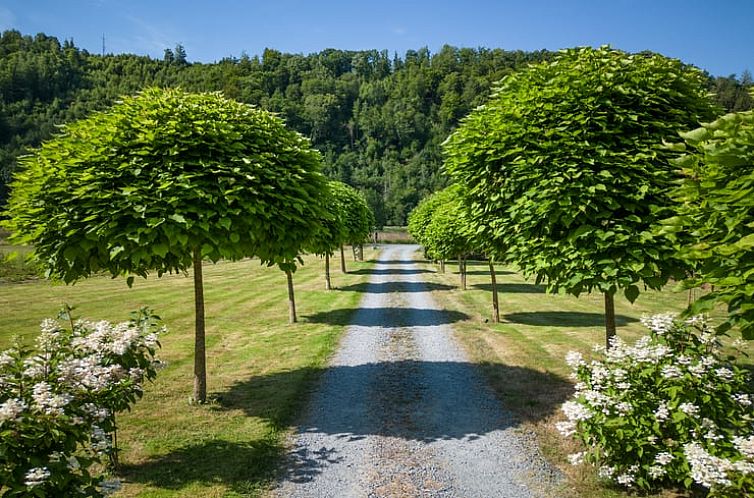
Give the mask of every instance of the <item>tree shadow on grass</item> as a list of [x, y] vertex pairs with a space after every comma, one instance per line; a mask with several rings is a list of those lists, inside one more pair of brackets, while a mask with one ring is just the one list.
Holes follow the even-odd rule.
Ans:
[[[597, 313], [569, 312], [570, 311], [542, 311], [540, 312], [522, 312], [505, 314], [503, 319], [508, 322], [534, 326], [556, 326], [581, 327], [604, 326], [604, 315]], [[635, 318], [623, 315], [616, 315], [616, 325], [620, 326], [624, 326], [630, 323], [639, 321]]]
[[[489, 275], [489, 270], [467, 270], [466, 273], [468, 275]], [[515, 272], [504, 270], [499, 270], [497, 271], [496, 272], [496, 276], [513, 275], [515, 274]]]
[[219, 439], [214, 439], [185, 445], [173, 450], [162, 456], [156, 457], [143, 463], [122, 465], [121, 473], [127, 482], [138, 482], [162, 489], [179, 490], [196, 484], [209, 486], [222, 483], [241, 495], [245, 496], [257, 493], [274, 480], [280, 460], [286, 452], [282, 442], [268, 440], [242, 441], [227, 441]]
[[[531, 284], [527, 283], [498, 283], [497, 288], [499, 293], [546, 293], [546, 287], [542, 285]], [[493, 291], [491, 283], [486, 283], [484, 284], [474, 284], [473, 287], [482, 290], [489, 292]]]
[[398, 292], [420, 292], [445, 291], [455, 289], [455, 287], [443, 284], [428, 282], [404, 282], [399, 281], [395, 282], [362, 283], [339, 287], [336, 290], [380, 294]]
[[444, 325], [466, 320], [470, 318], [466, 313], [450, 310], [443, 310], [412, 308], [357, 308], [339, 309], [302, 316], [303, 320], [314, 323], [323, 323], [333, 325], [369, 327], [426, 327]]

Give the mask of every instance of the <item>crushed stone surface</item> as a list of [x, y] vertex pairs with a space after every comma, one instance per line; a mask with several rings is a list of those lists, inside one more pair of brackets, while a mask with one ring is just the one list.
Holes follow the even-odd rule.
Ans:
[[275, 497], [367, 497], [372, 498], [405, 497], [520, 498], [552, 497], [559, 475], [541, 458], [532, 435], [517, 429], [515, 419], [505, 411], [474, 365], [470, 363], [452, 335], [452, 322], [457, 316], [444, 310], [424, 285], [426, 274], [412, 259], [417, 245], [384, 246], [364, 293], [360, 309], [356, 312], [338, 350], [300, 420]]

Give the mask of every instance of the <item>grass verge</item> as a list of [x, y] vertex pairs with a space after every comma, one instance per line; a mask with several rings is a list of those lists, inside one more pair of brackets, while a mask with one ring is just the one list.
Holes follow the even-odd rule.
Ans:
[[[573, 467], [565, 460], [568, 454], [578, 451], [576, 444], [563, 438], [554, 428], [555, 422], [564, 419], [558, 408], [572, 394], [572, 382], [569, 378], [570, 371], [564, 360], [567, 351], [577, 350], [589, 357], [594, 344], [605, 345], [602, 294], [590, 294], [579, 297], [547, 294], [544, 287], [526, 280], [512, 268], [497, 266], [501, 324], [492, 323], [491, 287], [487, 262], [468, 262], [468, 290], [462, 291], [457, 287], [459, 279], [454, 266], [446, 264], [446, 273], [427, 274], [427, 278], [439, 289], [452, 285], [453, 290], [435, 290], [437, 299], [449, 310], [465, 313], [474, 318], [454, 325], [456, 334], [473, 362], [478, 363], [507, 409], [520, 419], [522, 429], [536, 434], [542, 454], [565, 474], [566, 478], [562, 497], [613, 498], [631, 496], [621, 490], [598, 481], [591, 467]], [[688, 293], [666, 290], [662, 292], [649, 291], [642, 294], [633, 305], [619, 295], [615, 299], [618, 335], [629, 342], [646, 333], [639, 320], [643, 314], [680, 311], [688, 304]], [[669, 497], [686, 495], [668, 490], [655, 496]]]
[[[202, 406], [188, 405], [192, 384], [193, 354], [193, 281], [182, 274], [137, 281], [132, 289], [128, 289], [124, 280], [97, 276], [72, 286], [55, 285], [43, 280], [0, 284], [0, 348], [7, 347], [17, 335], [23, 342], [32, 342], [42, 318], [54, 316], [63, 301], [76, 306], [75, 315], [96, 320], [124, 321], [130, 312], [145, 304], [161, 315], [170, 332], [161, 339], [160, 359], [168, 363], [131, 412], [118, 416], [121, 469], [119, 475], [125, 484], [119, 497], [212, 497], [259, 496], [269, 487], [285, 449], [285, 439], [296, 416], [306, 400], [306, 394], [337, 344], [345, 324], [307, 322], [307, 316], [342, 308], [357, 308], [362, 292], [324, 291], [323, 261], [316, 257], [305, 257], [305, 265], [294, 274], [300, 324], [288, 325], [286, 279], [279, 269], [260, 266], [258, 261], [224, 262], [204, 267], [207, 326], [207, 359], [209, 404]], [[373, 263], [348, 261], [349, 275], [332, 269], [334, 287], [356, 288], [369, 277], [363, 271]], [[375, 256], [371, 247], [365, 247], [366, 262]]]

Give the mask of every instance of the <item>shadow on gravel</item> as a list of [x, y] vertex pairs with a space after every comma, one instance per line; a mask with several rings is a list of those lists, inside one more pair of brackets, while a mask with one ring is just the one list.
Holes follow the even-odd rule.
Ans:
[[[568, 381], [554, 375], [523, 368], [489, 363], [479, 366], [491, 381], [504, 405], [515, 409], [505, 413], [493, 396], [485, 402], [467, 398], [469, 382], [483, 378], [474, 364], [460, 362], [436, 362], [401, 361], [353, 366], [305, 368], [251, 377], [209, 397], [214, 400], [210, 410], [241, 410], [246, 416], [260, 419], [282, 430], [294, 426], [299, 433], [312, 432], [334, 435], [346, 443], [358, 441], [372, 435], [381, 435], [416, 441], [473, 440], [493, 431], [517, 426], [522, 420], [535, 420], [552, 415], [571, 392]], [[255, 495], [276, 479], [304, 482], [312, 480], [326, 467], [340, 462], [344, 458], [331, 448], [293, 448], [287, 452], [284, 441], [267, 440], [233, 441], [210, 439], [188, 443], [142, 463], [122, 465], [120, 474], [129, 482], [146, 484], [157, 489], [181, 490], [196, 484], [204, 485], [223, 484], [239, 495]], [[312, 404], [312, 415], [296, 420], [307, 394], [319, 379], [331, 403], [323, 405]], [[286, 468], [281, 474], [279, 468], [284, 460]]]
[[337, 288], [337, 290], [380, 294], [384, 293], [405, 292], [420, 292], [445, 291], [454, 289], [456, 287], [442, 284], [427, 282], [382, 282], [380, 283], [361, 283]]
[[350, 325], [366, 327], [402, 327], [435, 326], [449, 324], [469, 319], [470, 317], [464, 313], [450, 310], [442, 310], [411, 308], [399, 308], [353, 308], [339, 309], [308, 315], [301, 317], [306, 321], [316, 323], [324, 323], [332, 325]]
[[[523, 283], [497, 283], [498, 293], [546, 293], [546, 287], [542, 285]], [[492, 288], [492, 284], [475, 284], [471, 287], [486, 291], [491, 292]]]
[[[581, 327], [604, 326], [604, 315], [597, 313], [592, 313], [557, 311], [543, 311], [541, 312], [524, 312], [505, 314], [503, 319], [508, 322], [534, 326], [560, 326]], [[618, 326], [623, 326], [639, 320], [635, 318], [623, 315], [616, 315], [615, 319]]]
[[413, 260], [386, 260], [376, 259], [372, 259], [369, 261], [375, 263], [379, 264], [396, 265], [409, 265], [417, 263], [417, 261]]
[[[314, 404], [310, 414], [298, 421], [298, 432], [316, 432], [339, 436], [348, 441], [355, 441], [371, 435], [391, 436], [409, 440], [430, 441], [456, 439], [474, 439], [489, 432], [515, 426], [524, 420], [537, 420], [551, 416], [572, 392], [571, 384], [563, 377], [530, 369], [494, 363], [478, 365], [465, 362], [441, 362], [405, 360], [360, 365], [300, 369], [257, 376], [231, 386], [228, 390], [217, 395], [220, 409], [242, 410], [250, 417], [270, 418], [270, 413], [264, 407], [267, 403], [251, 402], [254, 392], [259, 391], [294, 394], [290, 392], [291, 382], [301, 378], [320, 378], [327, 403], [323, 405]], [[497, 391], [503, 399], [503, 408], [494, 396], [477, 396], [474, 392], [479, 382], [484, 383], [480, 368], [495, 384], [499, 381], [532, 392], [533, 396], [523, 409], [507, 390]], [[271, 420], [274, 424], [288, 425], [291, 421]], [[515, 409], [505, 412], [507, 405]]]
[[398, 268], [382, 268], [378, 269], [361, 269], [349, 272], [350, 274], [363, 275], [410, 275], [432, 273], [434, 273], [430, 271], [425, 269], [414, 268], [410, 269]]

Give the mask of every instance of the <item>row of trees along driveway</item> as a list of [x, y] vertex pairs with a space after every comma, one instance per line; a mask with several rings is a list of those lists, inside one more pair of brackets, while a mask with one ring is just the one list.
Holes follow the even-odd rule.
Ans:
[[[332, 220], [330, 190], [320, 170], [321, 157], [305, 138], [289, 129], [273, 114], [227, 99], [216, 93], [192, 94], [177, 90], [148, 89], [133, 97], [127, 97], [110, 109], [64, 127], [62, 132], [25, 158], [14, 180], [5, 223], [19, 243], [34, 244], [36, 257], [44, 263], [50, 276], [69, 283], [102, 271], [126, 276], [129, 287], [137, 276], [184, 271], [193, 267], [196, 311], [194, 384], [193, 397], [198, 402], [206, 401], [205, 333], [202, 261], [258, 257], [264, 265], [278, 265], [291, 278], [301, 252], [323, 228], [323, 220]], [[327, 244], [319, 246], [317, 252], [330, 255], [334, 247], [359, 236], [336, 227], [337, 235]], [[331, 188], [340, 195], [344, 185]]]

